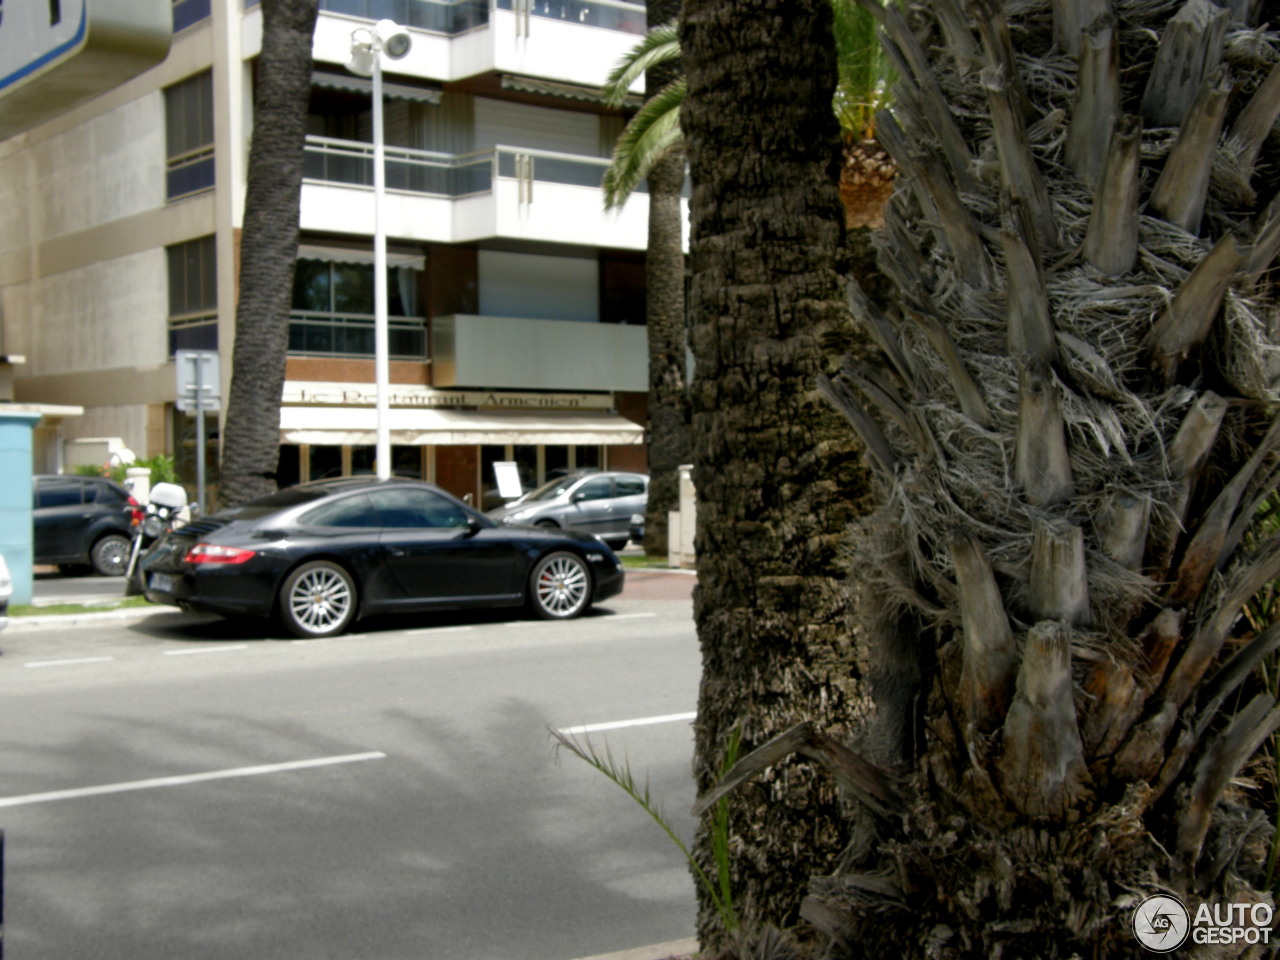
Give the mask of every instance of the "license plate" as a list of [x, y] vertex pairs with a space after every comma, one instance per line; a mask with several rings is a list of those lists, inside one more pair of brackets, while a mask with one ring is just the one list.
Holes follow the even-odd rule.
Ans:
[[157, 591], [166, 592], [171, 592], [173, 585], [172, 578], [168, 575], [161, 573], [152, 573], [150, 576], [150, 588]]

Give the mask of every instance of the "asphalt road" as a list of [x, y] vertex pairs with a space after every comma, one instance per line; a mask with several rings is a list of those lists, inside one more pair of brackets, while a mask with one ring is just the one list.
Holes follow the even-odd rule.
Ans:
[[644, 813], [597, 773], [552, 747], [547, 728], [603, 724], [589, 738], [631, 764], [687, 838], [692, 833], [689, 716], [695, 703], [699, 660], [688, 598], [692, 577], [632, 573], [627, 591], [580, 621], [556, 624], [477, 615], [377, 622], [336, 641], [294, 642], [215, 619], [165, 612], [131, 624], [104, 619], [82, 627], [17, 628], [0, 635], [0, 823], [5, 839], [5, 960], [166, 960], [308, 958], [415, 960], [563, 960], [691, 936], [694, 922], [692, 887], [682, 858]]

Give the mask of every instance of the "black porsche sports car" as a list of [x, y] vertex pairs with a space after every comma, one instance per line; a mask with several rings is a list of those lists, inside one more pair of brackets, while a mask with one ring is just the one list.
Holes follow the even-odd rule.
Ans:
[[341, 634], [358, 616], [426, 610], [527, 605], [537, 617], [567, 620], [621, 591], [625, 575], [617, 556], [596, 536], [567, 530], [500, 526], [440, 489], [426, 483], [396, 479], [381, 481], [365, 477], [318, 481], [284, 489], [272, 495], [197, 520], [162, 537], [140, 561], [148, 600], [221, 615], [274, 616], [295, 636], [313, 638]]

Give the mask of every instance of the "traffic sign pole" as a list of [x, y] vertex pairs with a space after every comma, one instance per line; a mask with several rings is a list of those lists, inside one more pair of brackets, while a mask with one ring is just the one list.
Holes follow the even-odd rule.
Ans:
[[206, 507], [206, 466], [205, 411], [219, 411], [221, 398], [219, 393], [220, 373], [218, 352], [212, 351], [180, 351], [175, 351], [177, 379], [177, 406], [180, 411], [194, 411], [196, 419], [197, 506], [200, 513], [204, 514]]

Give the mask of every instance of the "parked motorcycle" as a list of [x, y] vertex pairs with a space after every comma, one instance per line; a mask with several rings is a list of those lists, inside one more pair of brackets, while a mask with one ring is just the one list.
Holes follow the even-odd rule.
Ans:
[[126, 576], [125, 596], [143, 595], [142, 571], [138, 567], [138, 559], [149, 547], [165, 533], [181, 525], [189, 516], [186, 492], [180, 485], [162, 482], [154, 485], [150, 491], [150, 501], [144, 509], [142, 521], [135, 529]]

